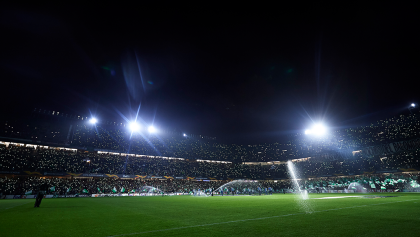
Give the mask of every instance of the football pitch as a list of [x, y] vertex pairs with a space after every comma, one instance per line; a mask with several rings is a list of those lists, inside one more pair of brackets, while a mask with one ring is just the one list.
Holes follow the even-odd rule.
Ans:
[[77, 198], [44, 199], [40, 208], [33, 208], [35, 199], [0, 200], [0, 236], [161, 236], [325, 236], [420, 236], [420, 193], [384, 193], [380, 194], [310, 194], [308, 200], [301, 201], [292, 194], [282, 194], [255, 196], [223, 196], [205, 197], [183, 196]]

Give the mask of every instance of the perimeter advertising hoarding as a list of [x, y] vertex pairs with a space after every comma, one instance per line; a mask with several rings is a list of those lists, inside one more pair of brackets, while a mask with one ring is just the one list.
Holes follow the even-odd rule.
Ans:
[[[3, 194], [2, 199], [35, 199], [37, 195], [4, 195]], [[89, 195], [57, 195], [58, 198], [62, 198], [77, 197], [89, 197]], [[44, 195], [44, 198], [53, 198], [53, 195]]]
[[115, 174], [110, 174], [94, 173], [67, 173], [70, 175], [74, 177], [96, 177], [103, 178], [101, 177], [108, 178], [136, 178], [136, 176], [134, 175]]
[[120, 178], [136, 178], [136, 176], [134, 175], [128, 175], [118, 174], [117, 176]]
[[[159, 193], [149, 194], [151, 193], [125, 193], [121, 194], [113, 193], [115, 194], [112, 193], [108, 194], [91, 194], [91, 197], [110, 197], [127, 196], [161, 196], [161, 194]], [[173, 194], [176, 195], [185, 195], [187, 194], [176, 193], [178, 194]]]
[[67, 198], [82, 197], [89, 197], [89, 195], [85, 194], [81, 194], [77, 195], [57, 195], [58, 198]]
[[66, 173], [59, 173], [47, 172], [42, 173], [46, 176], [68, 176], [68, 174]]
[[140, 196], [140, 194], [138, 193], [129, 193], [131, 194], [125, 193], [120, 194], [122, 193], [118, 194], [91, 194], [91, 197], [110, 197], [125, 196]]
[[376, 171], [376, 173], [394, 173], [399, 171], [397, 170], [379, 170], [381, 171]]
[[[37, 195], [4, 195], [0, 198], [3, 199], [35, 199]], [[51, 198], [54, 196], [52, 195], [44, 195], [44, 198]]]
[[80, 176], [87, 177], [106, 177], [106, 175], [104, 174], [88, 173], [84, 173]]
[[147, 176], [148, 178], [155, 179], [164, 179], [164, 177], [162, 176]]

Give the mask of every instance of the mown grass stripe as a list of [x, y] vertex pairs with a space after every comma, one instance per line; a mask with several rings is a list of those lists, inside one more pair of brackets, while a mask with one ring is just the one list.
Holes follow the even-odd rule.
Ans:
[[[295, 213], [282, 215], [266, 217], [254, 218], [248, 219], [238, 220], [223, 222], [212, 223], [206, 224], [189, 226], [170, 228], [165, 229], [155, 230], [140, 232], [126, 233], [128, 234], [113, 235], [107, 237], [115, 237], [124, 236], [137, 235], [150, 233], [161, 232], [177, 230], [191, 228], [210, 226], [217, 225], [227, 224], [240, 222], [253, 221], [283, 217], [292, 216], [296, 215], [309, 214], [306, 212], [298, 212], [300, 213]], [[363, 205], [347, 207], [341, 208], [329, 209], [318, 211], [313, 211], [309, 213], [316, 213], [330, 211], [340, 210], [350, 208], [356, 208], [370, 206], [378, 205], [389, 204], [419, 200], [417, 199], [408, 199], [410, 200], [398, 201], [381, 203], [375, 204]]]

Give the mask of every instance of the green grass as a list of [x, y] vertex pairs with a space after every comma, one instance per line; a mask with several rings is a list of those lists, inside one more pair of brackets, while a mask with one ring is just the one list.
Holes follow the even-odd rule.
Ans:
[[[10, 200], [0, 200], [0, 236], [115, 236], [239, 236], [420, 236], [420, 194], [414, 193], [381, 194], [399, 196], [390, 198], [372, 198], [311, 199], [305, 202], [309, 208], [301, 208], [302, 203], [289, 194], [280, 194], [269, 196], [249, 196], [199, 197], [185, 196], [163, 197], [135, 197], [44, 199], [40, 208], [34, 208], [34, 199]], [[311, 194], [310, 198], [349, 196], [354, 194]], [[313, 213], [306, 213], [307, 209]]]

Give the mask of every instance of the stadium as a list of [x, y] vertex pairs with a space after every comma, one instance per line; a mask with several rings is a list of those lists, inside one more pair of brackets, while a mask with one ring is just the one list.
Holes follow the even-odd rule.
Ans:
[[239, 4], [195, 3], [189, 5], [161, 3], [155, 8], [143, 3], [128, 4], [76, 4], [55, 6], [51, 4], [4, 6], [0, 9], [0, 25], [3, 45], [0, 57], [0, 237], [17, 236], [91, 236], [95, 237], [158, 236], [420, 236], [420, 121], [417, 60], [419, 54], [418, 13], [414, 5], [315, 1], [303, 4], [290, 2], [273, 5]]
[[[73, 116], [57, 112], [35, 109], [30, 120], [1, 121], [0, 164], [2, 231], [7, 236], [33, 234], [74, 236], [149, 236], [174, 235], [178, 236], [207, 235], [251, 235], [275, 233], [290, 235], [310, 234], [331, 235], [375, 235], [379, 232], [391, 235], [416, 236], [420, 187], [418, 180], [420, 174], [418, 129], [420, 125], [419, 112], [380, 120], [368, 126], [329, 131], [321, 136], [314, 137], [306, 131], [292, 135], [287, 143], [240, 145], [219, 143], [215, 138], [159, 131], [135, 131], [129, 124], [92, 121], [89, 117]], [[48, 185], [41, 208], [32, 208], [40, 184]], [[44, 219], [42, 229], [34, 229], [33, 225], [40, 215]], [[12, 220], [17, 218], [27, 224], [18, 226]], [[63, 228], [73, 230], [63, 233]]]

